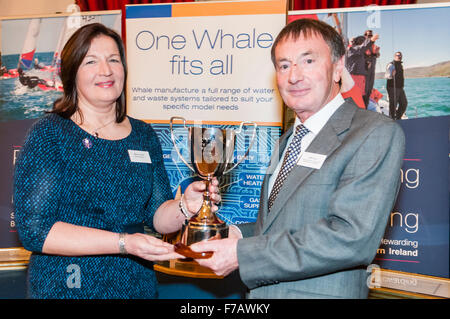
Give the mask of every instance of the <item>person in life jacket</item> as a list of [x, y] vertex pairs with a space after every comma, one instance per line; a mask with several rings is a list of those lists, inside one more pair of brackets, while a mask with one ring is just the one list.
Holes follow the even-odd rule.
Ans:
[[408, 102], [404, 90], [404, 75], [402, 63], [402, 53], [397, 51], [394, 55], [394, 60], [389, 63], [386, 68], [385, 77], [387, 80], [386, 88], [388, 93], [389, 99], [389, 113], [391, 118], [395, 120], [401, 119], [406, 110]]
[[0, 76], [1, 76], [8, 73], [8, 71], [6, 67], [7, 66], [0, 65]]
[[364, 36], [358, 36], [350, 39], [348, 49], [347, 47], [345, 65], [347, 69], [351, 75], [354, 81], [356, 86], [360, 89], [361, 94], [363, 97], [364, 101], [366, 101], [366, 79], [367, 73], [365, 57], [365, 51], [370, 50], [374, 43], [380, 36], [376, 34], [369, 38], [365, 38]]
[[45, 65], [41, 62], [39, 62], [38, 58], [34, 58], [34, 68], [40, 70], [44, 69], [45, 67]]
[[[365, 59], [366, 75], [365, 90], [364, 101], [367, 109], [369, 104], [371, 94], [374, 86], [375, 76], [375, 71], [376, 61], [380, 56], [380, 47], [373, 43], [369, 49], [365, 51]], [[373, 30], [366, 30], [364, 36], [367, 40], [373, 37]]]
[[42, 84], [48, 86], [47, 82], [43, 79], [38, 78], [40, 77], [34, 76], [29, 76], [24, 73], [23, 69], [19, 67], [18, 69], [19, 79], [20, 83], [24, 86], [26, 86], [31, 89], [32, 89], [38, 85], [38, 84]]
[[1, 58], [1, 51], [0, 54], [0, 76], [4, 76], [3, 75], [8, 73], [8, 71], [6, 67], [6, 66], [3, 65]]

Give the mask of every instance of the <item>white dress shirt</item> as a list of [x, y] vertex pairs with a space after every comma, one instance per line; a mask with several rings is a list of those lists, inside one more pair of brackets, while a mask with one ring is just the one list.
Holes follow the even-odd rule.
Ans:
[[[327, 122], [334, 113], [344, 102], [343, 96], [339, 93], [327, 104], [317, 112], [308, 118], [305, 123], [301, 123], [300, 119], [296, 116], [294, 124], [293, 132], [295, 132], [297, 126], [301, 124], [308, 128], [310, 132], [303, 137], [301, 143], [301, 152], [299, 156], [300, 157], [304, 151], [305, 151]], [[269, 195], [280, 169], [288, 147], [292, 140], [294, 136], [292, 133], [288, 140], [285, 148], [278, 164], [273, 174], [269, 180], [268, 191]]]

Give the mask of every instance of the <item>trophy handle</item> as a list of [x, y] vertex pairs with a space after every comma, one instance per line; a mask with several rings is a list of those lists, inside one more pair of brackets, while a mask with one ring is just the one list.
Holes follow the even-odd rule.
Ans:
[[171, 138], [175, 149], [179, 157], [186, 166], [194, 172], [195, 172], [194, 168], [185, 160], [178, 148], [176, 144], [175, 138], [173, 130], [173, 121], [176, 119], [182, 120], [183, 122], [183, 128], [188, 129], [188, 128], [186, 125], [186, 120], [182, 117], [171, 117], [170, 120], [170, 128]]
[[246, 124], [252, 124], [254, 128], [253, 131], [251, 141], [249, 146], [243, 157], [235, 164], [230, 168], [224, 171], [223, 174], [226, 174], [235, 168], [246, 158], [249, 153], [249, 152], [252, 147], [255, 140], [256, 134], [257, 124], [253, 122], [249, 122], [245, 121], [246, 122], [241, 122], [240, 125], [239, 129], [235, 131], [235, 135], [243, 133], [242, 132], [243, 126]]

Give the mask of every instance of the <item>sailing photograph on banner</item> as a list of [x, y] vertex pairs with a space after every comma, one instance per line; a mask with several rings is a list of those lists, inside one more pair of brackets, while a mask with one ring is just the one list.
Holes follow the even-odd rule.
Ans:
[[[363, 108], [382, 113], [398, 120], [450, 115], [450, 109], [448, 103], [450, 96], [450, 44], [448, 40], [450, 5], [446, 2], [426, 5], [396, 6], [369, 6], [360, 8], [301, 11], [290, 11], [288, 22], [301, 18], [311, 18], [323, 21], [334, 27], [343, 37], [347, 47], [346, 60], [346, 67], [363, 97]], [[395, 112], [393, 103], [397, 105]]]
[[6, 121], [39, 118], [43, 116], [45, 111], [51, 110], [54, 101], [62, 95], [63, 87], [59, 77], [60, 59], [61, 51], [69, 38], [79, 27], [89, 23], [100, 22], [113, 29], [120, 34], [121, 28], [120, 13], [116, 12], [111, 14], [91, 15], [72, 14], [68, 16], [9, 19], [1, 20], [1, 35], [0, 104], [0, 121]]

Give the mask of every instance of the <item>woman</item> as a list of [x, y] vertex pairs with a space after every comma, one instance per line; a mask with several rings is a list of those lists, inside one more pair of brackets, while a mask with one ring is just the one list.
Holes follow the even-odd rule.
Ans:
[[[154, 237], [143, 234], [144, 224], [161, 233], [174, 232], [180, 228], [184, 220], [200, 208], [202, 201], [203, 183], [195, 182], [188, 186], [182, 198], [184, 210], [180, 211], [180, 201], [173, 199], [168, 179], [163, 163], [161, 146], [155, 133], [148, 124], [126, 116], [124, 85], [127, 75], [123, 45], [119, 35], [101, 24], [90, 24], [79, 29], [68, 41], [62, 53], [61, 76], [64, 88], [63, 97], [55, 102], [52, 112], [34, 125], [25, 142], [16, 166], [15, 181], [15, 210], [20, 238], [25, 248], [33, 252], [29, 266], [29, 296], [33, 298], [153, 298], [157, 296], [156, 279], [150, 261], [173, 259], [181, 256], [174, 252], [173, 246]], [[209, 190], [214, 193], [214, 200], [220, 200], [216, 182]]]

